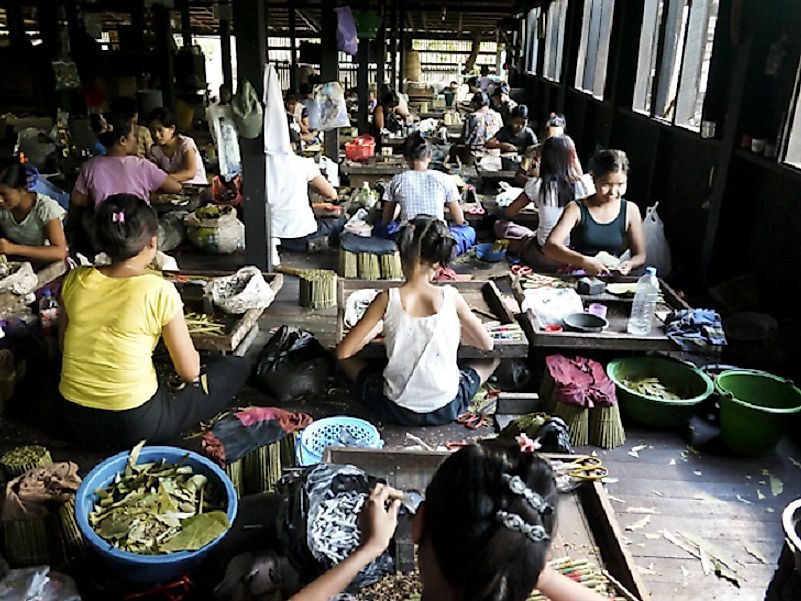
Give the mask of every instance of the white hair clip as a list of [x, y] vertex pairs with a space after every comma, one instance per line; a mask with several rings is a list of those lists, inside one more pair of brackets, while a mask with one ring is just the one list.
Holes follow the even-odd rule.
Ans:
[[533, 542], [541, 542], [550, 538], [542, 525], [533, 525], [526, 522], [520, 515], [511, 513], [501, 510], [496, 513], [496, 517], [503, 526], [511, 530], [522, 533]]
[[502, 479], [508, 486], [512, 493], [524, 497], [530, 506], [536, 511], [542, 515], [547, 515], [553, 513], [553, 507], [545, 501], [543, 497], [529, 488], [519, 476], [515, 475], [503, 474]]

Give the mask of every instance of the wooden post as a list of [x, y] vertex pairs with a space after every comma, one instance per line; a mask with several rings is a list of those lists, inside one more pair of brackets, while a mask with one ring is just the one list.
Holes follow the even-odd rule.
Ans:
[[379, 15], [381, 20], [381, 24], [376, 42], [376, 46], [375, 50], [377, 67], [376, 78], [376, 86], [377, 94], [379, 94], [385, 79], [386, 45], [386, 27], [388, 20], [385, 0], [380, 0], [379, 9]]
[[[321, 60], [320, 71], [321, 83], [339, 81], [339, 63], [336, 36], [337, 17], [331, 2], [323, 4], [321, 22], [328, 25], [321, 28]], [[325, 132], [324, 146], [325, 154], [332, 160], [338, 163], [339, 149], [339, 138], [338, 129]]]
[[181, 6], [181, 26], [183, 42], [183, 46], [186, 48], [190, 48], [192, 44], [191, 19], [190, 12], [189, 0], [184, 0]]
[[358, 126], [360, 134], [368, 133], [369, 126], [368, 119], [369, 113], [368, 109], [369, 99], [369, 82], [368, 73], [370, 58], [370, 49], [371, 41], [367, 38], [359, 40], [358, 58], [359, 58], [357, 77], [358, 99]]
[[398, 50], [399, 60], [399, 64], [398, 83], [397, 87], [398, 91], [403, 91], [404, 87], [405, 70], [406, 62], [406, 34], [405, 30], [406, 18], [407, 12], [406, 14], [405, 4], [400, 4], [399, 23], [399, 46]]
[[155, 47], [154, 56], [158, 57], [156, 61], [163, 97], [164, 106], [172, 110], [175, 105], [174, 57], [170, 10], [161, 4], [156, 3], [152, 5], [153, 25], [155, 36]]
[[390, 86], [394, 89], [398, 89], [397, 68], [397, 38], [398, 16], [398, 0], [389, 0], [390, 4], [390, 33], [389, 46], [390, 66], [390, 73], [389, 78]]
[[[243, 173], [244, 217], [246, 233], [246, 260], [248, 264], [267, 270], [271, 269], [270, 235], [271, 225], [266, 186], [266, 159], [263, 136], [260, 134], [256, 139], [239, 139]], [[234, 28], [237, 46], [239, 90], [244, 81], [248, 81], [254, 88], [260, 100], [264, 93], [263, 77], [267, 54], [266, 39], [265, 4], [263, 0], [237, 0], [234, 7]]]
[[219, 15], [219, 28], [221, 44], [222, 73], [223, 77], [223, 83], [232, 94], [233, 92], [232, 61], [231, 54], [231, 21], [232, 11], [230, 3], [226, 0], [221, 0], [218, 7]]
[[289, 20], [290, 52], [290, 88], [292, 92], [298, 92], [297, 54], [296, 27], [296, 9], [294, 4], [290, 3], [288, 8]]

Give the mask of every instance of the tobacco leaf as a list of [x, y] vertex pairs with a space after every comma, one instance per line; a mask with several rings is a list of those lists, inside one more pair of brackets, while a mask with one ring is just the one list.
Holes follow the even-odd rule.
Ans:
[[191, 517], [183, 521], [181, 525], [182, 530], [159, 548], [161, 552], [172, 552], [188, 550], [192, 551], [200, 549], [214, 540], [227, 531], [230, 527], [230, 523], [224, 511], [213, 511]]

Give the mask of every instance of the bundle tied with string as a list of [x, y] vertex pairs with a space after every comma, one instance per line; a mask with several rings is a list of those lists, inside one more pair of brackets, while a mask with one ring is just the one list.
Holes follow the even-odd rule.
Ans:
[[569, 358], [559, 355], [553, 355], [546, 358], [547, 375], [552, 381], [551, 403], [554, 407], [553, 413], [563, 418], [569, 426], [571, 441], [574, 445], [593, 444], [607, 449], [624, 443], [625, 435], [620, 418], [614, 384], [608, 377], [600, 363], [583, 357]]

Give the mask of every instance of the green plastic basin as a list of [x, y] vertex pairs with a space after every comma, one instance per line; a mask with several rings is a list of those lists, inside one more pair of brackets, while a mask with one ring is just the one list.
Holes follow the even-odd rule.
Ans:
[[782, 436], [790, 414], [801, 412], [801, 392], [791, 381], [766, 372], [751, 370], [728, 370], [720, 374], [716, 379], [715, 386], [720, 402], [721, 438], [726, 446], [735, 453], [746, 455], [759, 455], [771, 452]]
[[[693, 415], [696, 405], [704, 401], [712, 394], [714, 387], [709, 377], [699, 370], [683, 363], [670, 359], [658, 357], [632, 357], [611, 361], [607, 367], [607, 374], [616, 385], [619, 402], [624, 415], [644, 425], [657, 428], [674, 428], [685, 425]], [[645, 377], [657, 377], [667, 387], [680, 396], [681, 400], [665, 400], [629, 389], [622, 383], [623, 379], [637, 379]]]

